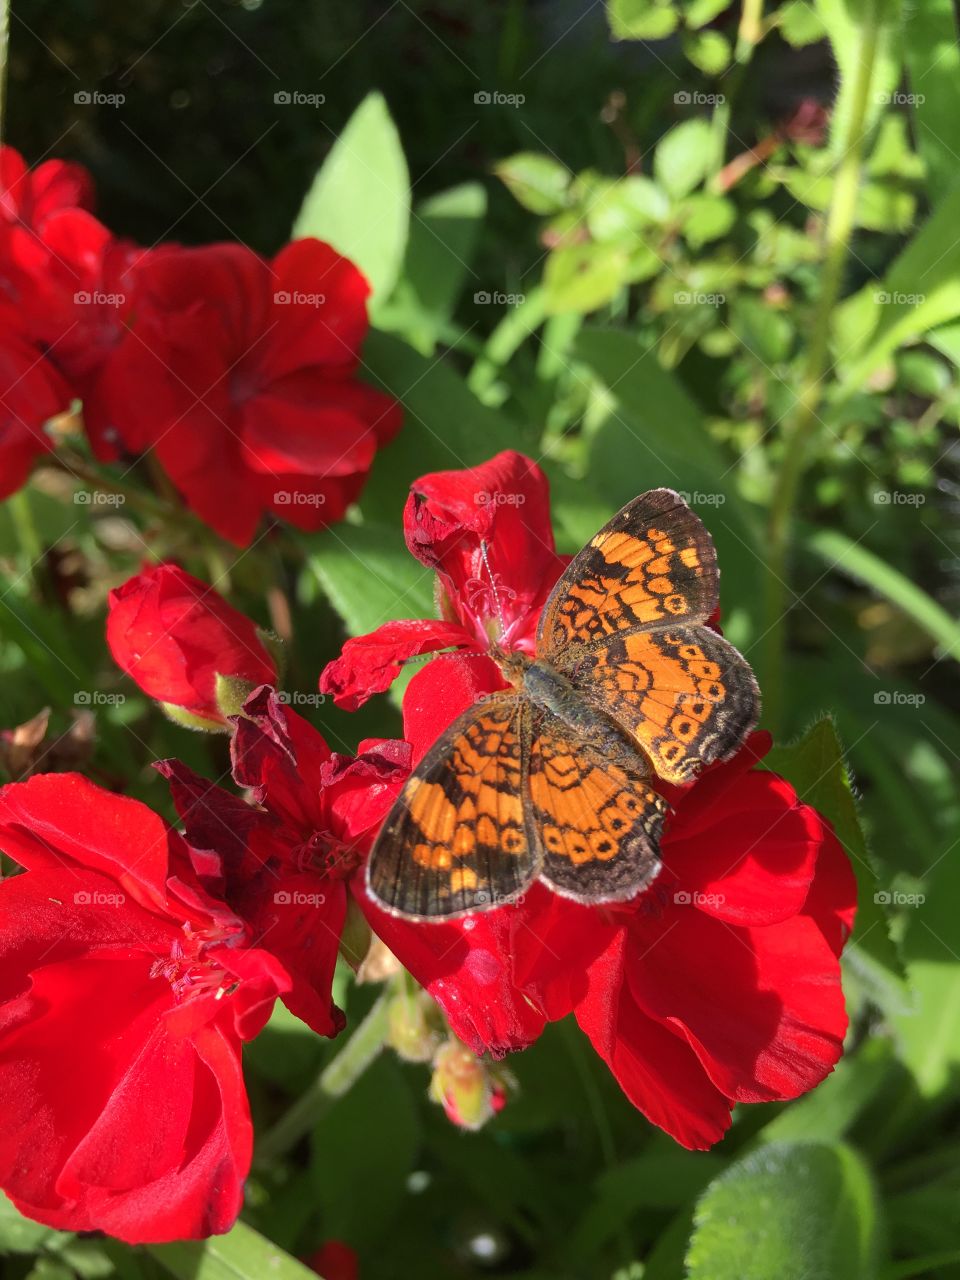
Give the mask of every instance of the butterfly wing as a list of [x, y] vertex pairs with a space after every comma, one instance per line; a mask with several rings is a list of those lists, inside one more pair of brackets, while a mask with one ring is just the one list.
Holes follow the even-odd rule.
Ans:
[[658, 854], [661, 829], [668, 807], [641, 773], [602, 756], [580, 740], [559, 718], [548, 712], [534, 713], [526, 791], [531, 833], [539, 846], [540, 876], [556, 892], [586, 904], [630, 899], [653, 880], [660, 867]]
[[717, 606], [719, 579], [714, 546], [706, 528], [678, 494], [668, 488], [646, 492], [624, 507], [572, 561], [550, 595], [540, 620], [537, 639], [538, 656], [558, 665], [565, 650], [626, 632], [705, 623]]
[[367, 885], [372, 896], [386, 909], [409, 918], [432, 919], [447, 918], [494, 905], [519, 895], [538, 874], [537, 848], [529, 836], [522, 798], [529, 744], [530, 709], [526, 699], [508, 693], [493, 696], [462, 714], [422, 759], [390, 811], [373, 848], [367, 866]]
[[635, 632], [617, 636], [581, 650], [563, 669], [585, 703], [614, 720], [642, 749], [659, 777], [674, 784], [690, 781], [704, 765], [727, 758], [737, 750], [756, 723], [759, 715], [759, 691], [749, 664], [733, 646], [710, 628], [698, 626], [674, 631]]
[[749, 664], [731, 644], [704, 624], [717, 607], [719, 576], [712, 539], [700, 520], [674, 491], [660, 488], [640, 496], [621, 510], [572, 561], [545, 606], [538, 634], [538, 655], [551, 663], [573, 683], [584, 702], [614, 720], [643, 751], [660, 777], [671, 783], [687, 782], [705, 765], [732, 755], [759, 718], [759, 692]]

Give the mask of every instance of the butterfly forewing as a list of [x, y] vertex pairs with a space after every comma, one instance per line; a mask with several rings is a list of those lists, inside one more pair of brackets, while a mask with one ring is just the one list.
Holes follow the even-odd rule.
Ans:
[[660, 778], [673, 783], [689, 781], [702, 766], [726, 758], [736, 751], [755, 724], [759, 713], [759, 694], [752, 671], [743, 656], [721, 636], [708, 627], [699, 627], [628, 633], [582, 649], [562, 668], [585, 703], [613, 718], [642, 749]]
[[541, 878], [557, 892], [583, 902], [625, 901], [652, 881], [660, 866], [658, 856], [659, 838], [667, 806], [642, 774], [601, 756], [585, 745], [560, 719], [548, 712], [534, 712], [527, 791], [533, 837], [539, 842], [542, 861]]
[[706, 622], [718, 603], [718, 575], [715, 550], [707, 530], [678, 494], [668, 489], [656, 489], [642, 495], [623, 508], [572, 561], [555, 587], [545, 607], [538, 630], [538, 656], [554, 661], [567, 647], [584, 644], [627, 631]]
[[535, 846], [529, 837], [522, 798], [528, 750], [530, 709], [523, 697], [496, 694], [461, 715], [431, 749], [406, 784], [383, 825], [368, 862], [367, 881], [371, 894], [386, 908], [408, 917], [430, 919], [451, 917], [507, 901], [521, 893], [538, 874]]

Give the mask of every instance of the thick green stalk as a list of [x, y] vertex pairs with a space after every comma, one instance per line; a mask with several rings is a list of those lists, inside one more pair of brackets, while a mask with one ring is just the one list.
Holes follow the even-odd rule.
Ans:
[[388, 993], [384, 991], [341, 1050], [326, 1066], [316, 1079], [271, 1129], [267, 1131], [257, 1145], [256, 1156], [258, 1163], [265, 1163], [283, 1155], [311, 1130], [330, 1102], [344, 1095], [381, 1052], [388, 1032]]
[[831, 321], [841, 293], [853, 230], [863, 162], [867, 114], [881, 27], [877, 0], [867, 0], [864, 6], [860, 48], [849, 115], [827, 218], [821, 289], [813, 315], [806, 364], [794, 406], [785, 424], [783, 456], [771, 499], [767, 529], [768, 554], [766, 579], [765, 650], [762, 672], [767, 724], [775, 731], [782, 713], [786, 638], [785, 617], [789, 605], [788, 554], [800, 481], [821, 422], [820, 415], [828, 373]]

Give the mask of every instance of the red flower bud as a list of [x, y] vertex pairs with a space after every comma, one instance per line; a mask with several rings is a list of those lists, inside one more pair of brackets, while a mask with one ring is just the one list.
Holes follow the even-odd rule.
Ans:
[[229, 708], [224, 710], [218, 702], [217, 677], [227, 677], [220, 685], [236, 691], [238, 683], [246, 683], [248, 693], [261, 684], [274, 684], [277, 678], [276, 665], [253, 622], [231, 607], [216, 591], [171, 563], [149, 567], [110, 593], [107, 638], [114, 660], [149, 696], [163, 703], [173, 717], [184, 723], [183, 712], [192, 718], [193, 727], [213, 729], [226, 727]]

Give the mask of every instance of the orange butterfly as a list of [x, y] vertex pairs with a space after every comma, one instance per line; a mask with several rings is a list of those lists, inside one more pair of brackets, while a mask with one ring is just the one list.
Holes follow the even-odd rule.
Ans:
[[714, 543], [700, 520], [673, 490], [656, 488], [626, 505], [572, 561], [550, 594], [539, 623], [535, 659], [494, 646], [489, 651], [512, 688], [488, 696], [459, 716], [424, 757], [394, 804], [376, 841], [367, 866], [367, 886], [378, 903], [396, 914], [419, 920], [449, 918], [515, 900], [537, 877], [558, 893], [586, 904], [627, 900], [651, 882], [659, 870], [659, 842], [668, 805], [650, 784], [652, 773], [669, 783], [687, 782], [705, 765], [734, 755], [759, 718], [759, 692], [750, 666], [735, 648], [705, 624], [718, 604], [718, 573]]

